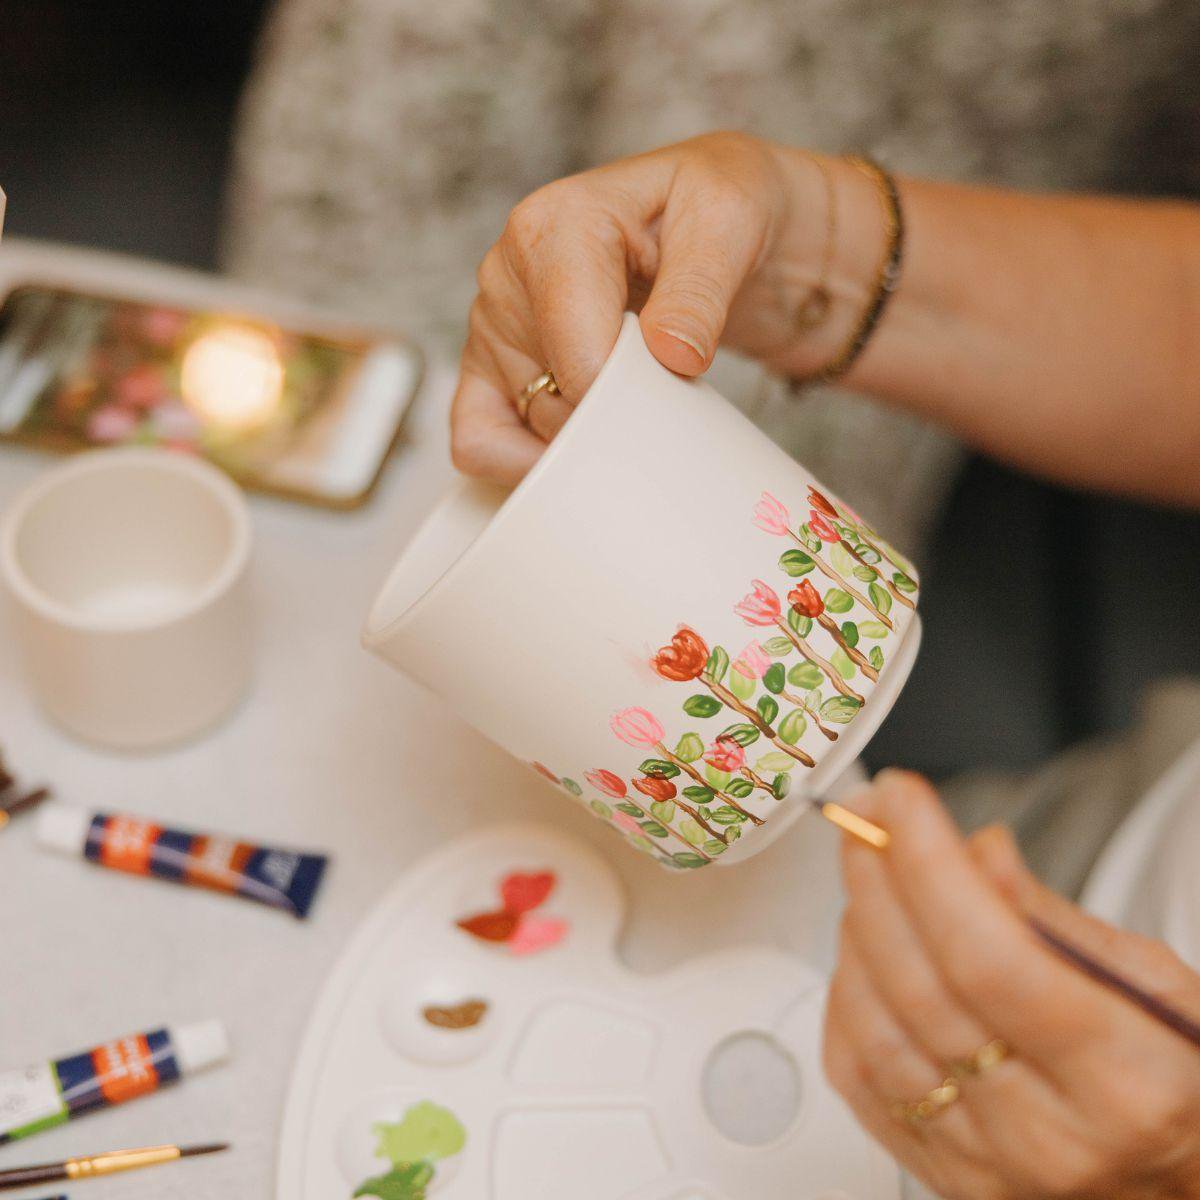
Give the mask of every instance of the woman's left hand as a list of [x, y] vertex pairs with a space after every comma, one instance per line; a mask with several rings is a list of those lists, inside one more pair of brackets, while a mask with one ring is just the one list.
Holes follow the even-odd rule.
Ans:
[[[963, 841], [927, 781], [906, 773], [887, 770], [853, 808], [891, 831], [891, 846], [883, 853], [846, 838], [842, 851], [847, 896], [839, 959], [828, 1002], [825, 1045], [826, 1072], [866, 1127], [901, 1163], [949, 1200], [1054, 1197], [1200, 1197], [1200, 1050], [1044, 946], [1023, 917], [1034, 916], [1067, 940], [1181, 1011], [1200, 1019], [1200, 978], [1163, 944], [1109, 927], [1043, 887], [1027, 872], [1008, 833], [993, 827]], [[956, 1074], [962, 1075], [918, 1115], [914, 1105]], [[975, 1055], [990, 1046], [990, 1066]]]

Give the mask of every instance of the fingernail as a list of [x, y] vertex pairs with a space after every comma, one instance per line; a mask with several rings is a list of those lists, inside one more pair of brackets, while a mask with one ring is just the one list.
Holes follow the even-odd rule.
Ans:
[[705, 348], [693, 337], [674, 329], [660, 325], [658, 331], [684, 344], [690, 348], [703, 360], [707, 360], [708, 354]]

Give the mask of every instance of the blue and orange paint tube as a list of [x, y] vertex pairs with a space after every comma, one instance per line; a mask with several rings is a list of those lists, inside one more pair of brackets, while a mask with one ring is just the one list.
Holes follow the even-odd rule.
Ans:
[[30, 1136], [63, 1123], [92, 1110], [126, 1102], [225, 1060], [229, 1054], [228, 1035], [221, 1021], [208, 1021], [128, 1035], [85, 1051], [21, 1069], [0, 1072], [0, 1144]]
[[326, 856], [260, 846], [228, 838], [173, 829], [135, 816], [88, 811], [53, 801], [40, 809], [36, 836], [40, 845], [66, 854], [83, 856], [101, 866], [134, 874], [148, 875], [237, 895], [286, 911], [299, 918], [307, 916], [328, 860]]

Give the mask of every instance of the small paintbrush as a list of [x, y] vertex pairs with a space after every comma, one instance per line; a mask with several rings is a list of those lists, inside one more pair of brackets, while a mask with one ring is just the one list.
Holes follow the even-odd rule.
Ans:
[[108, 1175], [174, 1161], [179, 1159], [218, 1152], [229, 1148], [228, 1143], [214, 1143], [192, 1146], [164, 1145], [112, 1151], [91, 1156], [71, 1158], [60, 1162], [16, 1168], [0, 1171], [0, 1191], [17, 1189], [37, 1184], [66, 1180], [78, 1180]]

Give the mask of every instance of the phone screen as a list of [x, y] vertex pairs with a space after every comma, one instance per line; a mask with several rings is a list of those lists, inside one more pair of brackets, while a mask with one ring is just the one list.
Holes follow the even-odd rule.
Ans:
[[[349, 420], [351, 405], [361, 403], [362, 372], [379, 344], [368, 338], [334, 337], [292, 331], [256, 318], [26, 284], [11, 291], [0, 308], [0, 435], [52, 448], [131, 444], [166, 447], [205, 456], [245, 482], [344, 500], [366, 487], [386, 454], [403, 404], [391, 425]], [[374, 445], [364, 445], [364, 429], [374, 430]], [[346, 424], [357, 424], [355, 436], [347, 438]]]

